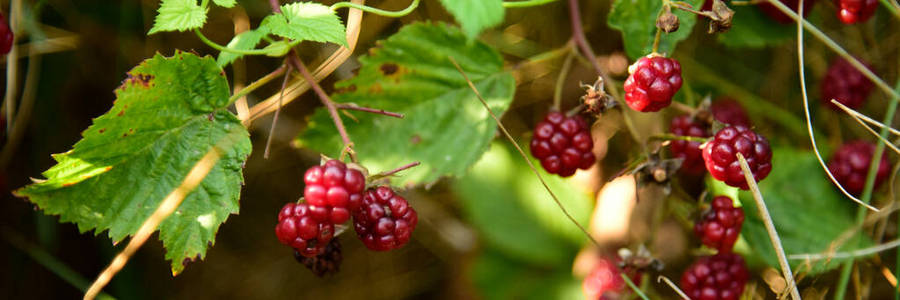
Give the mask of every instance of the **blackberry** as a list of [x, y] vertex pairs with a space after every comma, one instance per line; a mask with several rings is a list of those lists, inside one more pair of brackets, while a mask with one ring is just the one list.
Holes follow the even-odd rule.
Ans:
[[[761, 11], [768, 15], [769, 17], [778, 22], [784, 24], [790, 24], [796, 22], [791, 17], [785, 14], [775, 6], [765, 1], [757, 5]], [[799, 4], [799, 0], [778, 0], [796, 13], [798, 10]], [[809, 14], [817, 0], [804, 0], [803, 14], [804, 18]]]
[[727, 125], [741, 125], [749, 127], [751, 124], [747, 113], [740, 103], [733, 99], [726, 97], [722, 97], [711, 103], [710, 110], [715, 120]]
[[327, 221], [336, 224], [341, 224], [350, 219], [352, 211], [359, 207], [365, 187], [365, 177], [360, 171], [353, 168], [349, 168], [343, 163], [337, 160], [329, 160], [322, 165], [309, 168], [306, 172], [304, 178], [305, 184], [304, 197], [310, 206], [326, 210]]
[[873, 16], [879, 4], [877, 0], [834, 0], [835, 5], [839, 7], [838, 16], [839, 20], [846, 24], [853, 24], [859, 22], [865, 22]]
[[670, 105], [673, 96], [680, 88], [682, 84], [681, 71], [681, 67], [677, 60], [659, 56], [653, 56], [649, 57], [642, 57], [636, 63], [629, 67], [630, 74], [624, 84], [624, 89], [626, 93], [625, 100], [629, 107], [637, 111], [644, 112], [653, 112], [658, 111]]
[[536, 158], [540, 160], [543, 167], [547, 172], [565, 177], [573, 175], [577, 169], [588, 169], [595, 163], [596, 159], [592, 151], [593, 147], [593, 142], [588, 124], [579, 116], [568, 117], [558, 112], [550, 112], [544, 119], [536, 125], [530, 146], [531, 153]]
[[712, 140], [706, 144], [702, 154], [707, 169], [713, 178], [725, 182], [727, 185], [747, 190], [748, 186], [736, 154], [741, 153], [746, 159], [754, 178], [758, 182], [767, 177], [772, 167], [771, 163], [772, 153], [767, 139], [744, 126], [728, 126], [717, 132]]
[[695, 225], [694, 230], [695, 234], [699, 237], [704, 245], [718, 249], [720, 253], [731, 252], [732, 249], [741, 231], [741, 227], [744, 220], [744, 213], [741, 208], [733, 206], [733, 202], [731, 198], [724, 196], [716, 196], [713, 201], [711, 208], [701, 216], [701, 218]]
[[[831, 64], [820, 85], [821, 91], [821, 100], [827, 106], [837, 111], [843, 111], [831, 102], [831, 99], [835, 99], [842, 104], [850, 108], [856, 109], [862, 105], [873, 89], [874, 85], [863, 73], [858, 70], [849, 62], [843, 58], [837, 57]], [[871, 70], [871, 66], [864, 62], [862, 63]]]
[[294, 252], [295, 259], [306, 267], [316, 275], [323, 278], [326, 275], [332, 275], [338, 272], [342, 261], [343, 260], [341, 248], [341, 244], [338, 238], [333, 238], [327, 245], [322, 253], [314, 257], [307, 257], [302, 255], [299, 251], [295, 249]]
[[323, 253], [329, 241], [333, 238], [334, 232], [334, 224], [327, 220], [327, 212], [324, 208], [311, 206], [306, 203], [288, 203], [283, 207], [278, 216], [278, 223], [275, 229], [276, 235], [281, 243], [293, 247], [301, 255], [305, 257], [315, 257]]
[[[704, 172], [705, 168], [700, 147], [702, 143], [695, 141], [673, 140], [670, 144], [669, 148], [674, 157], [683, 159], [681, 166], [681, 171], [690, 175], [698, 175]], [[707, 137], [711, 136], [707, 125], [695, 119], [689, 115], [681, 115], [672, 119], [669, 130], [672, 134], [680, 136]]]
[[698, 300], [739, 300], [749, 276], [745, 263], [742, 257], [733, 253], [720, 253], [714, 256], [702, 257], [688, 268], [683, 274], [681, 281], [681, 288], [691, 299]]
[[400, 248], [408, 242], [418, 221], [417, 214], [404, 198], [398, 195], [388, 186], [375, 187], [366, 191], [360, 208], [355, 210], [353, 219], [354, 227], [358, 237], [369, 249], [377, 251], [386, 251]]
[[[863, 191], [865, 182], [871, 162], [876, 146], [871, 143], [863, 141], [854, 141], [842, 145], [832, 156], [828, 164], [828, 168], [838, 181], [848, 192], [858, 195]], [[876, 175], [875, 182], [875, 187], [877, 187], [888, 177], [890, 170], [890, 163], [887, 156], [887, 153], [883, 153]]]

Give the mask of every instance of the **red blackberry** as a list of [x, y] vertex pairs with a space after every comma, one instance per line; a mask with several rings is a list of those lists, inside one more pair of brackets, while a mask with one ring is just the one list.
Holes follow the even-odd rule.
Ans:
[[736, 100], [726, 97], [722, 97], [711, 103], [710, 110], [715, 120], [724, 124], [731, 125], [737, 125], [750, 126], [750, 121], [746, 111]]
[[[670, 144], [670, 151], [674, 157], [683, 159], [680, 170], [687, 174], [694, 175], [702, 174], [705, 170], [704, 164], [700, 147], [702, 142], [678, 140], [673, 140]], [[681, 136], [704, 137], [708, 137], [711, 135], [707, 126], [689, 115], [681, 115], [672, 119], [669, 131], [675, 135]]]
[[306, 172], [304, 178], [305, 184], [304, 197], [311, 207], [322, 207], [327, 213], [328, 221], [334, 224], [341, 224], [347, 221], [351, 216], [351, 211], [359, 207], [365, 187], [365, 176], [358, 170], [348, 167], [343, 163], [337, 160], [329, 160], [324, 165], [311, 167]]
[[[842, 104], [848, 107], [856, 109], [861, 106], [869, 95], [874, 86], [870, 80], [845, 59], [838, 57], [833, 61], [828, 70], [820, 85], [821, 89], [821, 100], [829, 107], [840, 112], [842, 110], [832, 103], [830, 99], [835, 99]], [[866, 67], [872, 69], [867, 63], [863, 62]]]
[[309, 269], [315, 274], [320, 277], [334, 274], [338, 272], [343, 258], [342, 256], [341, 245], [338, 238], [333, 238], [327, 245], [322, 253], [314, 257], [307, 257], [302, 255], [296, 248], [294, 252], [295, 259]]
[[719, 250], [719, 253], [731, 252], [732, 249], [741, 231], [741, 227], [744, 220], [744, 214], [742, 209], [738, 207], [734, 207], [732, 199], [726, 196], [716, 196], [713, 201], [711, 208], [701, 216], [701, 218], [695, 225], [694, 229], [695, 233], [701, 240], [703, 244]]
[[377, 251], [386, 251], [400, 248], [408, 242], [417, 223], [418, 219], [415, 211], [404, 198], [394, 193], [392, 189], [386, 186], [372, 188], [366, 191], [360, 208], [354, 211], [354, 228], [359, 238], [369, 249]]
[[[791, 17], [785, 14], [775, 6], [765, 1], [757, 5], [760, 9], [762, 11], [774, 20], [783, 24], [789, 24], [796, 22]], [[796, 13], [799, 6], [799, 0], [778, 0]], [[803, 14], [804, 18], [809, 14], [816, 1], [817, 0], [804, 0]]]
[[593, 147], [593, 142], [588, 124], [579, 116], [567, 117], [558, 112], [550, 112], [535, 128], [530, 147], [531, 152], [534, 157], [540, 160], [543, 167], [547, 172], [565, 177], [573, 175], [577, 169], [589, 169], [595, 162], [595, 157], [592, 151]]
[[702, 257], [687, 269], [684, 273], [681, 279], [681, 288], [691, 299], [698, 300], [739, 300], [749, 276], [744, 260], [741, 256], [731, 253], [720, 253], [714, 256]]
[[877, 0], [834, 0], [835, 5], [839, 7], [838, 17], [844, 24], [853, 24], [859, 22], [864, 22], [873, 16], [879, 4]]
[[772, 167], [771, 163], [772, 153], [767, 139], [744, 126], [728, 126], [717, 132], [712, 140], [706, 144], [702, 154], [707, 169], [714, 178], [724, 182], [728, 185], [746, 190], [748, 186], [736, 155], [739, 151], [745, 157], [755, 180], [760, 181], [767, 177]]
[[12, 46], [14, 42], [14, 35], [4, 15], [0, 13], [0, 55], [5, 55], [10, 52]]
[[297, 204], [293, 203], [289, 203], [283, 207], [278, 216], [279, 222], [275, 229], [276, 234], [280, 242], [286, 245], [293, 247], [301, 255], [307, 257], [314, 257], [322, 253], [325, 249], [329, 241], [333, 238], [334, 232], [334, 224], [328, 221], [327, 212], [323, 207], [317, 207], [302, 203]]
[[624, 83], [625, 99], [628, 106], [637, 111], [644, 112], [655, 112], [670, 105], [673, 96], [680, 88], [682, 84], [681, 71], [681, 67], [677, 60], [658, 56], [640, 58], [636, 63], [629, 67], [630, 74]]
[[605, 258], [600, 258], [597, 263], [587, 277], [585, 277], [582, 283], [582, 289], [586, 299], [619, 299], [619, 297], [626, 289], [626, 284], [624, 280], [621, 276], [622, 272], [614, 260]]
[[[876, 146], [871, 143], [863, 141], [855, 141], [842, 145], [833, 155], [828, 164], [828, 168], [842, 186], [849, 192], [857, 195], [863, 191], [868, 171]], [[879, 185], [888, 177], [890, 169], [890, 163], [885, 152], [883, 154], [876, 174], [875, 187]]]

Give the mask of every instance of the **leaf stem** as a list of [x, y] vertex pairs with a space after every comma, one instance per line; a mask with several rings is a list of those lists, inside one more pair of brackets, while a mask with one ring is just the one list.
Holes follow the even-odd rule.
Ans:
[[759, 213], [764, 223], [774, 249], [779, 260], [779, 264], [784, 278], [791, 290], [791, 295], [793, 299], [797, 300], [801, 299], [791, 270], [786, 257], [782, 244], [775, 227], [759, 189], [747, 162], [741, 153], [736, 154], [744, 176], [749, 186], [756, 204]]
[[517, 8], [526, 7], [539, 6], [545, 4], [551, 3], [557, 0], [526, 0], [524, 1], [505, 1], [502, 3], [504, 8]]
[[311, 87], [318, 96], [320, 100], [326, 108], [336, 127], [340, 135], [344, 145], [341, 157], [345, 153], [349, 154], [351, 161], [357, 162], [357, 158], [355, 153], [353, 150], [353, 143], [346, 131], [345, 127], [339, 114], [338, 114], [336, 105], [313, 77], [294, 51], [292, 50], [289, 55], [288, 59], [301, 74], [306, 81], [306, 82], [310, 83]]
[[420, 0], [413, 0], [409, 6], [402, 10], [393, 12], [367, 6], [350, 2], [340, 2], [336, 3], [331, 6], [331, 10], [336, 10], [342, 8], [354, 8], [366, 12], [382, 16], [396, 18], [402, 17], [407, 15], [417, 8], [419, 4]]
[[223, 52], [227, 52], [245, 55], [268, 55], [272, 51], [263, 49], [243, 50], [230, 48], [220, 45], [208, 39], [199, 29], [195, 29], [194, 31], [200, 40], [209, 46], [215, 49]]
[[545, 189], [551, 196], [555, 203], [569, 220], [582, 231], [585, 235], [596, 247], [601, 248], [601, 246], [579, 222], [572, 216], [546, 183], [543, 178], [537, 170], [533, 163], [512, 136], [502, 124], [497, 116], [496, 116], [475, 86], [458, 63], [452, 57], [448, 57], [450, 61], [464, 78], [478, 99], [483, 105], [497, 125], [501, 130], [506, 138], [511, 142], [539, 180]]
[[377, 176], [384, 177], [393, 175], [397, 173], [417, 166], [421, 163], [417, 161], [418, 162], [413, 162], [397, 168], [392, 170], [379, 173]]
[[377, 109], [359, 106], [355, 104], [349, 103], [337, 103], [336, 108], [344, 110], [352, 110], [384, 115], [393, 117], [398, 118], [404, 118], [404, 115], [400, 113], [392, 112], [381, 109]]

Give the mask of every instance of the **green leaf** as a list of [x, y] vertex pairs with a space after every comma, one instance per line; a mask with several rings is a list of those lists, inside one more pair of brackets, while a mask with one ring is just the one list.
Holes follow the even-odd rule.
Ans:
[[345, 28], [336, 14], [327, 6], [321, 4], [309, 2], [294, 3], [286, 4], [281, 7], [282, 13], [270, 15], [263, 20], [261, 27], [268, 27], [272, 34], [298, 41], [332, 42], [349, 48], [346, 38]]
[[[260, 28], [246, 31], [235, 36], [225, 47], [238, 50], [250, 50], [256, 47], [264, 36], [268, 34], [267, 28], [264, 28]], [[217, 59], [217, 64], [222, 67], [223, 67], [231, 63], [244, 55], [232, 52], [221, 51]]]
[[[494, 143], [489, 151], [472, 168], [467, 175], [459, 179], [454, 185], [454, 189], [460, 197], [460, 203], [467, 219], [477, 228], [486, 244], [514, 258], [543, 266], [565, 265], [570, 263], [575, 252], [587, 240], [583, 233], [565, 216], [518, 153], [509, 146], [499, 143]], [[586, 225], [589, 221], [593, 202], [589, 193], [577, 187], [568, 180], [547, 173], [541, 169], [541, 173], [547, 183], [567, 209], [580, 224]]]
[[[832, 248], [839, 236], [854, 226], [855, 214], [858, 207], [855, 203], [839, 194], [822, 169], [813, 153], [785, 148], [773, 149], [773, 172], [759, 184], [763, 196], [787, 255], [824, 253]], [[745, 222], [743, 226], [742, 234], [753, 250], [746, 255], [759, 255], [770, 266], [778, 268], [777, 258], [764, 225], [758, 214], [755, 202], [749, 192], [743, 191], [740, 196], [745, 212]], [[811, 264], [801, 260], [790, 260], [794, 273], [806, 272], [817, 274], [840, 266], [845, 259], [822, 260]], [[843, 252], [871, 245], [871, 240], [861, 235], [857, 235], [833, 250]]]
[[730, 6], [735, 12], [733, 19], [733, 26], [729, 31], [718, 36], [718, 40], [727, 46], [731, 47], [740, 48], [745, 47], [756, 48], [780, 44], [793, 39], [796, 34], [796, 27], [783, 25], [773, 21], [755, 6]]
[[[556, 268], [552, 270], [545, 268], [536, 268], [507, 257], [493, 249], [488, 248], [475, 259], [469, 275], [473, 283], [480, 290], [482, 298], [490, 300], [503, 299], [584, 299], [581, 287], [581, 282], [573, 277], [570, 270], [566, 268]], [[561, 266], [570, 266], [572, 257], [568, 263]]]
[[151, 29], [148, 34], [152, 34], [163, 31], [184, 31], [202, 27], [206, 20], [206, 9], [202, 7], [194, 0], [162, 0], [158, 13], [155, 19], [154, 25]]
[[[656, 31], [656, 19], [663, 7], [662, 1], [632, 0], [616, 0], [608, 16], [608, 26], [621, 31], [627, 55], [632, 59], [637, 59], [651, 53]], [[658, 52], [671, 54], [674, 50], [676, 44], [689, 36], [697, 20], [696, 16], [688, 12], [673, 8], [672, 12], [680, 19], [680, 28], [675, 33], [663, 33], [659, 45]], [[701, 7], [703, 0], [687, 0], [686, 2], [697, 8]]]
[[234, 0], [213, 0], [213, 2], [217, 5], [228, 8], [230, 8], [236, 5], [236, 1]]
[[448, 12], [453, 15], [462, 28], [466, 35], [471, 39], [477, 37], [480, 32], [485, 29], [500, 24], [504, 19], [505, 10], [502, 5], [503, 0], [441, 0], [441, 2]]
[[[394, 185], [432, 183], [444, 175], [458, 176], [464, 174], [468, 167], [477, 161], [495, 135], [496, 125], [461, 75], [447, 57], [453, 57], [462, 67], [495, 113], [501, 115], [508, 107], [514, 95], [515, 83], [512, 74], [503, 71], [503, 60], [497, 51], [480, 42], [467, 43], [467, 39], [457, 28], [443, 24], [414, 24], [406, 26], [371, 50], [369, 55], [360, 58], [361, 66], [357, 77], [337, 84], [344, 92], [333, 95], [336, 102], [352, 102], [362, 106], [388, 110], [405, 114], [405, 118], [399, 119], [370, 113], [354, 112], [355, 121], [344, 117], [346, 125], [362, 164], [373, 173], [384, 171], [418, 160], [422, 165], [400, 173], [394, 180]], [[326, 110], [319, 108], [297, 140], [300, 147], [307, 147], [333, 157], [339, 156], [342, 149], [341, 140]]]
[[[111, 110], [98, 118], [83, 133], [83, 137], [69, 152], [53, 155], [58, 164], [43, 173], [46, 178], [15, 192], [18, 196], [27, 197], [47, 214], [60, 216], [60, 222], [74, 222], [82, 232], [94, 229], [96, 235], [105, 230], [115, 243], [135, 233], [141, 225], [157, 208], [162, 200], [183, 181], [190, 169], [215, 145], [221, 148], [222, 157], [200, 185], [188, 195], [178, 209], [159, 225], [160, 238], [167, 250], [166, 258], [171, 260], [173, 273], [179, 273], [189, 261], [204, 257], [208, 246], [212, 245], [218, 228], [230, 214], [238, 213], [238, 202], [242, 181], [242, 165], [251, 149], [248, 133], [237, 118], [227, 110], [229, 90], [224, 73], [210, 57], [201, 58], [189, 53], [177, 52], [173, 57], [165, 58], [158, 54], [132, 69], [123, 84], [115, 91], [117, 98]], [[230, 145], [222, 147], [223, 138]]]

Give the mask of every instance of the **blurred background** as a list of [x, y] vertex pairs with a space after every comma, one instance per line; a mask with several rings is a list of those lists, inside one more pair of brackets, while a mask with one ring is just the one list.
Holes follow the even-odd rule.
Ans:
[[[268, 159], [261, 158], [271, 123], [271, 114], [254, 122], [251, 128], [254, 151], [245, 168], [240, 214], [229, 217], [203, 261], [190, 263], [182, 274], [172, 276], [161, 245], [154, 235], [104, 291], [122, 299], [582, 299], [582, 279], [600, 256], [643, 245], [666, 266], [662, 273], [677, 282], [681, 270], [692, 261], [699, 243], [691, 238], [688, 204], [697, 201], [701, 180], [676, 180], [668, 195], [665, 185], [643, 184], [638, 189], [632, 176], [619, 177], [640, 155], [640, 146], [624, 127], [619, 110], [603, 114], [592, 127], [599, 164], [565, 181], [553, 176], [550, 183], [577, 220], [585, 224], [605, 249], [585, 249], [587, 239], [559, 212], [519, 155], [500, 138], [464, 178], [447, 178], [428, 188], [420, 187], [401, 192], [419, 213], [421, 220], [408, 246], [385, 254], [368, 251], [350, 232], [341, 236], [344, 261], [338, 274], [320, 279], [294, 260], [292, 251], [278, 242], [273, 233], [280, 207], [301, 197], [303, 171], [319, 161], [318, 154], [290, 146], [319, 102], [310, 92], [282, 110]], [[148, 36], [159, 1], [46, 0], [22, 2], [18, 66], [19, 94], [30, 97], [34, 107], [20, 140], [7, 140], [0, 198], [0, 298], [55, 299], [81, 298], [81, 289], [102, 271], [125, 244], [115, 245], [103, 233], [79, 232], [74, 224], [60, 224], [57, 217], [46, 216], [24, 199], [15, 198], [9, 191], [24, 186], [53, 164], [50, 154], [68, 151], [91, 121], [111, 108], [114, 94], [129, 69], [158, 52], [169, 56], [177, 49], [208, 55], [218, 54], [190, 33], [164, 33]], [[693, 106], [706, 97], [731, 96], [745, 105], [757, 129], [778, 146], [808, 149], [799, 94], [795, 44], [791, 40], [752, 48], [726, 47], [706, 31], [703, 20], [672, 55], [682, 62], [686, 84], [675, 100]], [[501, 51], [517, 82], [516, 98], [502, 121], [523, 145], [529, 140], [532, 126], [542, 119], [550, 105], [560, 66], [566, 55], [571, 32], [565, 0], [538, 7], [508, 10], [503, 24], [483, 33], [480, 39]], [[875, 63], [876, 72], [890, 82], [897, 79], [900, 39], [897, 22], [882, 12], [863, 27], [841, 27], [833, 17], [832, 1], [821, 1], [809, 18], [848, 50]], [[624, 81], [630, 62], [622, 47], [621, 34], [605, 25], [611, 1], [582, 1], [582, 15], [588, 37], [602, 66], [619, 82]], [[411, 15], [395, 19], [365, 14], [355, 54], [359, 56], [404, 25], [423, 20], [454, 22], [437, 0], [424, 0]], [[239, 0], [237, 9], [212, 8], [203, 33], [223, 45], [235, 34], [235, 30], [255, 26], [270, 12], [267, 1]], [[864, 129], [833, 111], [811, 108], [825, 150], [845, 139], [868, 137]], [[244, 84], [277, 68], [281, 60], [264, 57], [243, 59], [225, 69], [233, 85]], [[593, 83], [597, 78], [587, 61], [576, 60], [563, 88], [563, 110], [576, 106], [584, 91], [577, 83]], [[833, 56], [821, 43], [810, 39], [806, 46], [807, 76], [813, 92]], [[635, 121], [637, 140], [665, 132], [674, 110], [642, 115], [627, 111]], [[303, 43], [301, 57], [314, 67], [336, 49], [331, 45]], [[336, 81], [354, 76], [356, 55], [321, 83], [330, 92]], [[888, 101], [877, 91], [863, 109], [878, 119]], [[410, 3], [406, 0], [373, 0], [365, 4], [387, 10], [400, 10]], [[761, 299], [774, 296], [761, 275], [750, 288]], [[250, 105], [278, 92], [274, 83], [249, 96]], [[873, 274], [874, 295], [891, 287], [885, 280]], [[805, 287], [826, 286], [834, 279], [826, 275]], [[669, 298], [675, 295], [658, 285], [658, 297]], [[1, 1], [3, 14], [9, 16], [10, 1]], [[787, 114], [770, 114], [773, 107]], [[875, 201], [887, 201], [882, 192]], [[655, 286], [654, 277], [643, 282]], [[791, 24], [781, 31], [796, 30]]]

